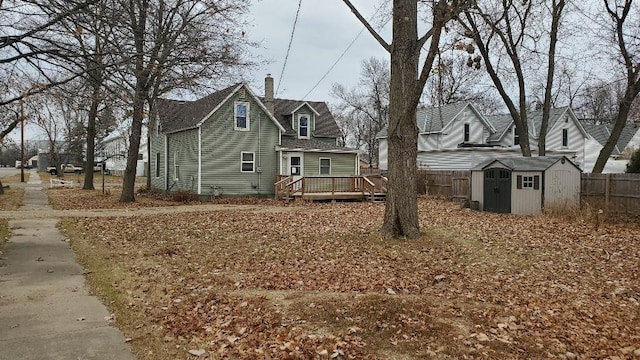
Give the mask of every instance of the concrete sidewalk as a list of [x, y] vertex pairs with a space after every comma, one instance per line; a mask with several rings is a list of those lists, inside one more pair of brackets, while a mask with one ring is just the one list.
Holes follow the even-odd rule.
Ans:
[[[58, 219], [40, 219], [36, 220], [13, 220], [9, 222], [12, 235], [4, 248], [4, 254], [0, 255], [0, 360], [27, 359], [87, 359], [135, 359], [121, 332], [108, 324], [109, 313], [103, 304], [94, 296], [89, 295], [83, 278], [83, 269], [77, 262], [69, 244], [56, 227]], [[32, 171], [25, 192], [23, 205], [18, 211], [51, 210], [46, 193], [43, 189], [37, 172]]]

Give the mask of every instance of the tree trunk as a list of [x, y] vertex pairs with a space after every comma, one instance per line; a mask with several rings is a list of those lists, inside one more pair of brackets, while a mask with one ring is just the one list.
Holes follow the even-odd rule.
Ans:
[[120, 202], [135, 202], [135, 184], [138, 156], [144, 113], [144, 96], [138, 93], [144, 92], [140, 89], [136, 89], [136, 95], [134, 98], [131, 134], [129, 140], [129, 145], [126, 168], [124, 173], [122, 195], [121, 193]]
[[628, 86], [624, 99], [621, 103], [619, 109], [615, 124], [607, 141], [603, 148], [601, 150], [592, 171], [594, 173], [602, 173], [607, 162], [617, 143], [626, 123], [632, 102], [635, 97]]
[[[86, 156], [87, 160], [84, 168], [85, 173], [83, 189], [88, 190], [94, 190], [94, 186], [93, 182], [94, 178], [94, 174], [93, 170], [95, 162], [95, 148], [96, 126], [96, 121], [98, 112], [98, 108], [100, 100], [99, 98], [100, 86], [94, 83], [93, 84], [93, 89], [90, 107], [88, 115], [87, 132], [87, 149]], [[95, 81], [93, 78], [91, 81]]]
[[417, 2], [412, 0], [394, 0], [393, 7], [393, 45], [391, 53], [390, 114], [389, 122], [388, 155], [389, 182], [382, 233], [396, 237], [404, 236], [410, 238], [418, 238], [420, 234], [417, 205], [417, 186], [416, 182], [417, 158], [417, 142], [418, 132], [416, 124], [416, 105], [413, 101], [417, 86], [419, 53], [417, 40]]

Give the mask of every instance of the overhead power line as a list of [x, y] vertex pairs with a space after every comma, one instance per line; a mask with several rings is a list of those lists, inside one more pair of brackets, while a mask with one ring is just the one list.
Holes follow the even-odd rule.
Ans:
[[278, 83], [275, 94], [276, 95], [278, 94], [280, 86], [283, 76], [287, 63], [291, 48], [297, 23], [298, 20], [301, 7], [302, 0], [299, 0], [298, 6], [295, 17], [291, 34], [290, 39], [287, 50], [280, 76], [279, 77]]
[[[348, 51], [354, 44], [358, 38], [359, 38], [366, 28], [364, 26], [360, 31], [354, 38], [331, 66], [325, 73], [311, 89], [304, 96], [301, 100], [305, 100], [317, 87], [335, 67]], [[388, 1], [385, 1], [374, 13], [371, 17], [369, 21], [370, 23], [382, 8], [388, 4]], [[383, 23], [380, 27], [380, 29], [384, 27], [391, 20], [389, 19]]]

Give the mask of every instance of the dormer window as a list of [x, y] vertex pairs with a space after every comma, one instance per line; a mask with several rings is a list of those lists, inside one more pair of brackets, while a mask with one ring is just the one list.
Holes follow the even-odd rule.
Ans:
[[234, 109], [234, 130], [243, 131], [248, 131], [250, 127], [249, 108], [249, 102], [235, 102]]
[[303, 114], [298, 116], [298, 137], [308, 139], [309, 137], [309, 116], [305, 114]]

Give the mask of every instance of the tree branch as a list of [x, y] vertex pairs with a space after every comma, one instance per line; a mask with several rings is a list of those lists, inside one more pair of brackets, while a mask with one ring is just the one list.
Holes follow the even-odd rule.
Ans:
[[391, 45], [386, 42], [375, 30], [353, 5], [349, 0], [342, 0], [351, 10], [358, 19], [365, 27], [369, 32], [380, 44], [387, 52], [391, 53]]

